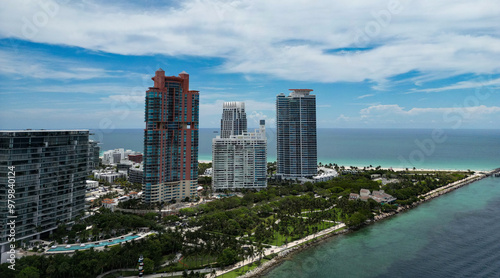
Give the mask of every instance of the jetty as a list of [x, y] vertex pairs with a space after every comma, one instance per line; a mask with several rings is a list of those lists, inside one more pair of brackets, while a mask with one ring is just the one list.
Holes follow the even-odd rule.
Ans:
[[490, 172], [489, 172], [488, 176], [500, 177], [500, 168], [496, 168], [498, 169], [493, 170]]

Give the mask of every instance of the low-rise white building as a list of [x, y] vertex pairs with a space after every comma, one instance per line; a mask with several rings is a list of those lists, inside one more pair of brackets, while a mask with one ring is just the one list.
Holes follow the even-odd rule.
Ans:
[[102, 201], [102, 206], [109, 209], [113, 211], [114, 209], [117, 205], [118, 204], [116, 200], [114, 199], [109, 199], [107, 198]]
[[93, 171], [94, 177], [95, 179], [107, 181], [107, 182], [112, 183], [117, 179], [120, 178], [127, 178], [127, 174], [123, 172], [105, 171], [101, 171], [95, 170]]
[[203, 176], [212, 176], [213, 174], [213, 168], [207, 168], [204, 173]]
[[338, 177], [338, 173], [333, 169], [324, 167], [320, 167], [317, 172], [322, 171], [322, 173], [313, 177], [313, 181], [316, 182], [321, 182], [330, 180], [336, 177]]
[[86, 180], [86, 188], [89, 189], [95, 189], [99, 187], [99, 183], [98, 181], [90, 180]]
[[109, 150], [104, 152], [103, 154], [102, 163], [105, 164], [115, 164], [120, 163], [123, 159], [127, 158], [128, 160], [128, 155], [131, 154], [135, 154], [137, 153], [131, 150], [125, 150], [122, 148], [117, 148], [119, 149]]

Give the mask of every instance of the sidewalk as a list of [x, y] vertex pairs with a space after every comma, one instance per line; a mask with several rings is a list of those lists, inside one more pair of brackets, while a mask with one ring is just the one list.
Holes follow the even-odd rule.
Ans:
[[[343, 222], [338, 225], [328, 228], [317, 233], [312, 235], [307, 236], [304, 238], [291, 242], [286, 245], [278, 246], [274, 246], [264, 251], [263, 257], [272, 254], [276, 254], [286, 250], [292, 248], [305, 242], [312, 239], [328, 234], [338, 229], [342, 228], [346, 226]], [[257, 261], [260, 257], [255, 257], [255, 258], [242, 261], [238, 263], [234, 266], [230, 268], [216, 271], [216, 275], [219, 276], [239, 268], [245, 265], [250, 264]]]

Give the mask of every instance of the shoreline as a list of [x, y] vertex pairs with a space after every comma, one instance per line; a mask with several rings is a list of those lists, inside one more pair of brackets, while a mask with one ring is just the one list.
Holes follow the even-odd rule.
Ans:
[[[459, 180], [418, 196], [419, 200], [409, 205], [399, 207], [396, 211], [375, 215], [374, 219], [364, 225], [370, 225], [375, 222], [383, 220], [393, 216], [410, 210], [417, 207], [421, 204], [465, 186], [491, 176], [495, 173], [500, 172], [500, 168], [488, 171], [478, 171], [472, 176]], [[294, 255], [304, 250], [317, 245], [334, 236], [340, 234], [355, 232], [356, 230], [346, 228], [343, 230], [335, 232], [337, 229], [328, 232], [318, 238], [313, 238], [311, 242], [292, 247], [281, 252], [276, 257], [247, 273], [239, 277], [251, 278], [254, 277], [262, 277], [289, 258]], [[440, 170], [444, 172], [449, 170]]]
[[[484, 169], [451, 169], [437, 168], [433, 169], [429, 168], [417, 168], [413, 169], [413, 167], [408, 166], [410, 167], [405, 168], [401, 167], [382, 167], [379, 169], [386, 170], [392, 170], [397, 172], [400, 171], [406, 171], [407, 168], [409, 170], [407, 171], [426, 172], [431, 171], [452, 172], [466, 172], [470, 171], [475, 172], [488, 172], [495, 171], [495, 169], [488, 169], [490, 170]], [[376, 170], [376, 167], [361, 166], [351, 165], [354, 167], [358, 168], [358, 170], [363, 170], [363, 167], [366, 167], [366, 170]], [[199, 163], [212, 163], [212, 160], [198, 160]], [[344, 166], [346, 170], [350, 170], [352, 168], [349, 166], [345, 166], [344, 164]], [[275, 161], [268, 161], [268, 163], [277, 162]], [[338, 165], [341, 166], [343, 165]]]

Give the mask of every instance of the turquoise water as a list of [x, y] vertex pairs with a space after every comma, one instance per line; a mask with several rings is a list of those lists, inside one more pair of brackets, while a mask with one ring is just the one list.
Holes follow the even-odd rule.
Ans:
[[279, 278], [300, 277], [312, 277], [316, 278], [329, 277], [500, 277], [500, 186], [500, 178], [491, 177], [469, 185], [421, 205], [414, 209], [366, 227], [354, 233], [333, 237], [319, 246], [303, 251], [270, 272], [265, 277]]
[[[370, 165], [388, 167], [446, 169], [458, 169], [487, 170], [500, 167], [500, 130], [445, 130], [441, 136], [433, 136], [433, 130], [417, 129], [318, 129], [318, 161], [324, 163], [334, 163], [347, 166], [366, 166]], [[143, 152], [143, 129], [118, 129], [116, 130], [95, 130], [93, 138], [101, 141], [101, 150], [107, 150], [117, 148], [123, 148]], [[218, 133], [216, 128], [208, 129], [200, 129], [199, 152], [199, 160], [211, 160], [211, 148], [212, 140]], [[276, 136], [275, 129], [267, 128], [268, 144], [268, 161], [276, 161]]]
[[[269, 273], [266, 277], [312, 277], [316, 278], [329, 277], [500, 277], [500, 178], [488, 178], [472, 184], [428, 202], [412, 210], [346, 235], [337, 236], [319, 246], [301, 252]], [[348, 166], [410, 167], [440, 169], [492, 169], [500, 167], [500, 130], [447, 130], [438, 138], [432, 136], [434, 130], [396, 129], [318, 129], [318, 161]], [[102, 149], [124, 148], [142, 151], [142, 130], [115, 130], [101, 136]], [[199, 160], [211, 160], [211, 139], [217, 136], [216, 129], [200, 129]], [[276, 161], [276, 141], [274, 129], [268, 129], [268, 161]]]
[[100, 244], [85, 243], [85, 246], [75, 245], [70, 246], [72, 247], [66, 248], [64, 244], [64, 246], [59, 246], [53, 249], [50, 249], [51, 252], [67, 251], [76, 250], [80, 250], [89, 249], [92, 247], [96, 248], [97, 247], [101, 247], [111, 245], [113, 245], [140, 237], [135, 235], [130, 235], [132, 236], [125, 236], [124, 239], [118, 238], [111, 241], [106, 240], [99, 243]]

